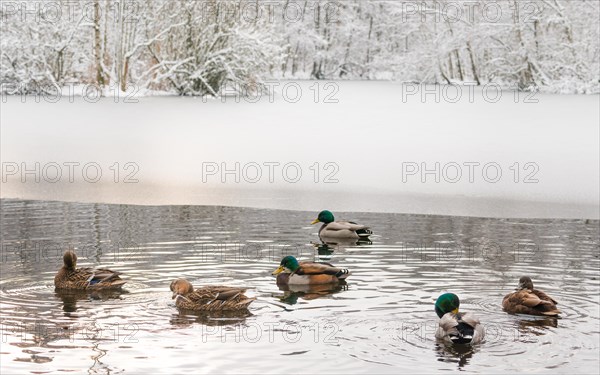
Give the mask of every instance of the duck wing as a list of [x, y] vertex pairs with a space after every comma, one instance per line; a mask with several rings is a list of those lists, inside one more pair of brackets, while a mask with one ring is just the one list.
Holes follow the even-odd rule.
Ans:
[[209, 286], [201, 288], [195, 290], [191, 293], [187, 294], [185, 297], [192, 301], [197, 302], [202, 302], [207, 303], [213, 301], [225, 301], [234, 299], [239, 296], [244, 296], [243, 294], [247, 289], [240, 288], [221, 286]]
[[319, 235], [328, 238], [360, 238], [367, 239], [373, 233], [368, 226], [358, 224], [354, 222], [344, 221], [336, 221], [328, 224], [324, 224], [319, 231]]
[[533, 294], [538, 297], [541, 301], [543, 301], [547, 303], [550, 303], [555, 305], [558, 304], [557, 302], [545, 293], [539, 290], [534, 289], [534, 290], [531, 291], [531, 294]]
[[208, 286], [193, 291], [184, 296], [177, 296], [183, 300], [177, 305], [183, 308], [189, 308], [193, 310], [210, 311], [244, 310], [256, 299], [247, 297], [244, 293], [247, 289], [222, 286]]
[[300, 267], [295, 273], [299, 275], [330, 275], [335, 276], [339, 278], [344, 278], [350, 275], [349, 270], [336, 267], [329, 263], [305, 262], [300, 262]]
[[214, 296], [215, 300], [230, 300], [234, 299], [239, 296], [245, 298], [244, 292], [247, 290], [242, 288], [228, 287], [221, 287], [219, 288], [215, 288], [216, 295]]
[[369, 227], [367, 226], [358, 224], [353, 222], [345, 221], [338, 221], [327, 224], [327, 229], [333, 231], [348, 230], [356, 232], [356, 231], [361, 230], [369, 229]]
[[87, 283], [91, 276], [92, 278], [94, 274], [94, 273], [92, 268], [81, 268], [77, 269], [68, 271], [67, 276], [68, 281], [73, 282], [83, 282]]
[[63, 267], [59, 272], [55, 278], [55, 285], [57, 288], [68, 289], [78, 289], [85, 290], [89, 285], [89, 279], [93, 274], [92, 269], [88, 268], [72, 269], [68, 270]]
[[89, 286], [100, 287], [112, 286], [115, 287], [127, 283], [119, 277], [120, 273], [108, 269], [102, 268], [98, 269], [85, 269], [85, 274], [89, 275], [87, 281]]
[[439, 322], [439, 326], [446, 334], [457, 331], [455, 327], [458, 325], [458, 322], [455, 315], [451, 313], [447, 313], [442, 316], [442, 317]]
[[519, 298], [520, 303], [528, 307], [532, 308], [537, 306], [552, 303], [546, 300], [541, 299], [539, 295], [530, 290], [524, 290], [517, 293], [517, 297]]
[[503, 307], [507, 312], [534, 315], [557, 315], [561, 312], [556, 309], [555, 301], [544, 293], [539, 291], [525, 289], [506, 295], [503, 300]]
[[459, 319], [459, 322], [463, 322], [474, 328], [478, 325], [480, 324], [480, 320], [472, 313], [466, 313], [462, 314], [461, 312]]

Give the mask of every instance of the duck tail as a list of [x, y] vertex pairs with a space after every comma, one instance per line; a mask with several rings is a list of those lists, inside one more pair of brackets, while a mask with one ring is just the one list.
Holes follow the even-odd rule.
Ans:
[[350, 271], [347, 269], [342, 269], [338, 272], [337, 272], [335, 276], [339, 279], [344, 279], [351, 275]]
[[360, 229], [356, 231], [356, 232], [359, 237], [359, 238], [364, 239], [368, 238], [369, 236], [373, 234], [372, 230], [371, 230], [367, 228], [363, 228], [365, 229]]
[[459, 321], [458, 325], [456, 327], [456, 333], [452, 333], [449, 335], [452, 342], [456, 344], [466, 344], [470, 343], [473, 339], [475, 332], [474, 328], [468, 324], [464, 322]]
[[113, 288], [119, 288], [123, 286], [126, 282], [125, 280], [119, 279], [110, 282], [110, 287]]
[[556, 316], [560, 314], [561, 313], [560, 310], [556, 309], [554, 309], [554, 310], [542, 312], [543, 315], [550, 316]]
[[253, 298], [247, 298], [246, 300], [242, 300], [240, 303], [240, 307], [244, 309], [247, 309], [250, 304], [256, 300], [256, 297], [251, 297]]

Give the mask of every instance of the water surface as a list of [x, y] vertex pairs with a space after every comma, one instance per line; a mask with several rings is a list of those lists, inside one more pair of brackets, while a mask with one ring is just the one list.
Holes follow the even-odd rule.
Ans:
[[[318, 372], [377, 373], [419, 372], [424, 373], [461, 369], [468, 372], [543, 372], [598, 373], [600, 336], [599, 221], [536, 219], [494, 219], [398, 214], [342, 213], [338, 216], [370, 224], [375, 232], [371, 243], [323, 246], [316, 235], [318, 227], [309, 225], [315, 212], [200, 206], [138, 206], [10, 200], [3, 199], [0, 217], [2, 226], [1, 295], [2, 346], [0, 352], [2, 373], [84, 372], [95, 373], [185, 372], [220, 373], [315, 373], [314, 363], [318, 363]], [[171, 279], [185, 276], [196, 285], [219, 284], [246, 286], [257, 299], [246, 315], [187, 315], [176, 312], [169, 289]], [[474, 348], [453, 348], [438, 344], [433, 336], [437, 321], [433, 308], [435, 297], [449, 290], [461, 296], [461, 310], [478, 313], [488, 334], [484, 343]], [[79, 266], [104, 266], [122, 272], [128, 281], [122, 293], [67, 294], [54, 292], [53, 276], [61, 265], [63, 251], [72, 247], [79, 255]], [[346, 284], [334, 288], [279, 290], [271, 273], [288, 253], [305, 260], [326, 260], [353, 271]], [[531, 275], [536, 285], [558, 300], [563, 313], [560, 319], [536, 319], [505, 314], [500, 306], [503, 295], [513, 290], [520, 275]]]

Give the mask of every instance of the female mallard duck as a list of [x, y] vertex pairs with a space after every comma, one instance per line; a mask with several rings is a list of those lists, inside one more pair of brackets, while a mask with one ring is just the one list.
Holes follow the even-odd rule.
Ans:
[[285, 256], [282, 260], [278, 269], [273, 272], [273, 275], [277, 275], [277, 285], [308, 285], [336, 283], [347, 278], [350, 274], [349, 270], [338, 268], [328, 263], [304, 262], [299, 262], [294, 256]]
[[184, 279], [176, 279], [171, 283], [170, 288], [173, 293], [172, 297], [175, 301], [177, 308], [185, 310], [200, 311], [246, 311], [248, 307], [255, 299], [247, 297], [244, 293], [247, 289], [223, 286], [208, 286], [197, 289], [194, 289], [191, 283]]
[[373, 233], [369, 228], [369, 227], [352, 222], [342, 221], [334, 221], [334, 216], [330, 211], [325, 210], [318, 213], [318, 218], [313, 221], [311, 225], [320, 222], [324, 223], [319, 230], [319, 236], [322, 238], [330, 238], [361, 239], [368, 240], [369, 235]]
[[546, 294], [544, 292], [534, 289], [532, 279], [526, 275], [520, 278], [517, 291], [506, 295], [503, 299], [502, 305], [504, 310], [509, 313], [534, 315], [553, 316], [559, 315], [560, 311], [556, 308], [557, 302]]
[[484, 332], [483, 327], [480, 323], [479, 319], [475, 317], [472, 313], [461, 313], [458, 311], [460, 303], [458, 296], [452, 293], [445, 293], [436, 300], [435, 307], [435, 311], [440, 319], [439, 326], [436, 331], [435, 337], [443, 340], [449, 343], [462, 344], [476, 344], [481, 342], [484, 337]]
[[119, 273], [108, 269], [76, 268], [77, 256], [73, 251], [67, 250], [64, 254], [63, 259], [64, 265], [58, 272], [55, 277], [54, 282], [56, 289], [63, 289], [82, 290], [119, 289], [127, 282], [118, 277]]

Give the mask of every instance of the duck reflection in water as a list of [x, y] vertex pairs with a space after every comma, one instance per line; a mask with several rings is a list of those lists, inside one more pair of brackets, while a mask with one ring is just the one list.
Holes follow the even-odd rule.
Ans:
[[334, 241], [323, 241], [319, 243], [311, 242], [317, 251], [318, 258], [325, 261], [330, 260], [335, 252], [343, 248], [368, 245], [372, 245], [372, 242], [368, 240], [359, 240], [349, 239], [351, 240], [343, 239], [339, 239]]
[[337, 249], [335, 245], [322, 242], [320, 243], [315, 243], [313, 242], [312, 244], [315, 248], [317, 250], [318, 258], [322, 260], [329, 260], [331, 259], [333, 254], [336, 250]]
[[331, 284], [303, 285], [299, 285], [277, 284], [279, 289], [284, 292], [283, 295], [278, 297], [281, 302], [291, 305], [298, 303], [298, 299], [308, 300], [312, 300], [332, 295], [349, 289], [346, 282], [341, 280], [337, 283]]
[[518, 320], [518, 332], [525, 335], [532, 334], [537, 336], [541, 336], [546, 334], [549, 330], [549, 328], [558, 328], [558, 317], [545, 317], [543, 318], [525, 317], [522, 319]]
[[188, 327], [196, 323], [208, 326], [226, 326], [239, 324], [244, 322], [245, 319], [253, 315], [248, 310], [242, 311], [219, 311], [205, 312], [180, 309], [179, 312], [172, 315], [170, 321], [171, 324], [178, 327]]
[[370, 245], [372, 244], [372, 241], [368, 240], [344, 239], [321, 239], [320, 243], [313, 242], [313, 244], [317, 249], [325, 251], [334, 251], [344, 247], [350, 247]]
[[113, 299], [121, 299], [121, 295], [129, 293], [128, 291], [124, 290], [68, 290], [56, 289], [55, 294], [63, 303], [63, 311], [66, 313], [72, 313], [78, 311], [77, 303], [84, 301], [105, 301]]
[[457, 363], [459, 369], [461, 369], [469, 364], [470, 360], [475, 352], [477, 351], [477, 348], [469, 345], [455, 345], [439, 342], [435, 343], [435, 349], [437, 353], [438, 361], [442, 362], [453, 363]]

